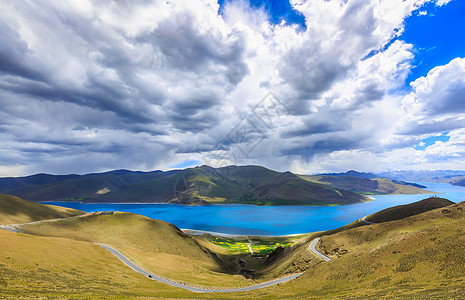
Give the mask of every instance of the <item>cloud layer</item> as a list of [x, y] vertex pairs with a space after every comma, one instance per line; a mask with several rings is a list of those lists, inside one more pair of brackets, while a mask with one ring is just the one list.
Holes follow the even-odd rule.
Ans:
[[[119, 168], [150, 170], [169, 167], [188, 159], [220, 165], [230, 163], [255, 163], [281, 170], [289, 169], [300, 172], [336, 171], [354, 168], [361, 170], [449, 165], [453, 162], [464, 168], [462, 131], [465, 126], [465, 61], [459, 57], [446, 65], [437, 67], [411, 84], [412, 90], [405, 93], [404, 85], [414, 56], [412, 46], [400, 40], [405, 18], [428, 1], [368, 1], [364, 0], [336, 1], [291, 1], [292, 6], [306, 18], [306, 31], [293, 24], [271, 24], [264, 10], [252, 8], [244, 1], [227, 1], [222, 8], [213, 0], [171, 1], [167, 2], [143, 0], [131, 1], [0, 1], [0, 139], [0, 175], [14, 175], [38, 172], [80, 173]], [[448, 131], [452, 138], [446, 143], [433, 145], [422, 151], [413, 149], [423, 138]], [[271, 89], [275, 95], [261, 101]], [[437, 6], [445, 5], [449, 1], [439, 0]]]

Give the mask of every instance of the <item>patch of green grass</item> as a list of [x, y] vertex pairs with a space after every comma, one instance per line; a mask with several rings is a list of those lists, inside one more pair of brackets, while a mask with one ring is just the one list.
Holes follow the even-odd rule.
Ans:
[[[257, 256], [263, 256], [268, 254], [274, 251], [278, 246], [285, 247], [291, 247], [293, 244], [293, 242], [287, 242], [265, 241], [256, 239], [250, 242], [246, 240], [239, 240], [230, 239], [219, 237], [214, 237], [210, 242], [221, 247], [227, 250], [231, 254], [249, 254]], [[251, 247], [252, 253], [250, 250]]]

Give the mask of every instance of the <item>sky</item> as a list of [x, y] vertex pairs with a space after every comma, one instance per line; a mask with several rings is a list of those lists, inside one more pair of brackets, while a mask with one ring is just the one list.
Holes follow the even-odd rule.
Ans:
[[0, 0], [0, 176], [16, 176], [40, 173], [64, 174], [75, 173], [81, 174], [115, 169], [148, 170], [182, 168], [205, 164], [213, 166], [257, 164], [276, 170], [300, 173], [341, 172], [351, 169], [374, 172], [394, 170], [465, 169], [465, 3], [460, 0], [295, 0], [288, 1], [204, 0], [175, 1], [141, 0], [58, 0], [14, 1]]

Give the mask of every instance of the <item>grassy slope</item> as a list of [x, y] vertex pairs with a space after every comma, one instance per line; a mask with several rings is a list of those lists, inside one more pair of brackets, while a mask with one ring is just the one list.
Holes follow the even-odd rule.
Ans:
[[[367, 201], [365, 197], [349, 191], [344, 191], [325, 184], [306, 181], [289, 172], [281, 173], [258, 166], [232, 166], [216, 169], [205, 166], [175, 171], [140, 173], [121, 170], [99, 174], [92, 174], [64, 179], [69, 177], [56, 178], [56, 182], [39, 185], [39, 182], [31, 181], [37, 185], [24, 185], [9, 192], [13, 195], [35, 201], [45, 201], [84, 198], [79, 200], [91, 202], [144, 202], [190, 204], [195, 205], [213, 203], [247, 203], [263, 205], [319, 205], [356, 203]], [[104, 194], [96, 194], [101, 190], [110, 191]], [[54, 177], [47, 179], [49, 183]], [[11, 186], [9, 182], [3, 183]]]
[[367, 201], [364, 197], [355, 193], [343, 190], [336, 189], [327, 185], [320, 184], [307, 181], [291, 173], [283, 173], [268, 180], [254, 189], [254, 192], [262, 199], [270, 198], [271, 204], [306, 205], [317, 205], [340, 204], [348, 204]]
[[239, 275], [232, 275], [235, 271], [235, 265], [226, 259], [222, 260], [199, 243], [197, 239], [183, 233], [173, 225], [162, 221], [150, 219], [139, 215], [128, 213], [117, 213], [113, 215], [104, 216], [99, 215], [39, 224], [23, 226], [21, 229], [28, 233], [37, 235], [63, 237], [70, 239], [107, 244], [119, 250], [139, 265], [156, 274], [164, 276], [169, 278], [194, 284], [229, 286], [246, 285], [251, 283]]
[[[122, 170], [113, 171], [104, 173], [81, 175], [72, 175], [56, 176], [43, 174], [42, 176], [36, 175], [32, 176], [40, 176], [34, 180], [27, 177], [18, 179], [22, 179], [23, 185], [7, 192], [11, 194], [19, 197], [36, 201], [48, 201], [87, 197], [92, 197], [100, 190], [106, 188], [111, 191], [116, 190], [128, 184], [144, 181], [170, 174], [170, 172], [164, 173], [160, 171], [150, 172], [134, 172]], [[2, 182], [0, 178], [0, 183], [5, 184], [5, 182]], [[38, 180], [44, 177], [42, 180]]]
[[333, 187], [363, 194], [423, 194], [432, 193], [432, 192], [410, 185], [405, 185], [393, 182], [387, 179], [377, 178], [372, 179], [364, 178], [360, 178], [352, 176], [340, 176], [318, 175], [301, 175], [300, 177], [309, 181], [318, 183], [327, 184]]
[[106, 250], [96, 245], [91, 243], [62, 238], [57, 238], [20, 234], [0, 230], [1, 245], [0, 250], [0, 299], [154, 299], [169, 299], [178, 298], [205, 299], [204, 295], [190, 292], [151, 280], [130, 269]]
[[44, 205], [37, 203], [24, 200], [14, 196], [0, 194], [0, 224], [13, 224], [29, 222], [40, 220], [61, 218], [84, 214], [84, 212], [78, 210], [49, 205]]
[[[272, 288], [267, 291], [266, 297], [272, 296], [304, 298], [374, 298], [378, 297], [393, 298], [407, 298], [426, 299], [435, 298], [462, 299], [465, 295], [465, 203], [462, 202], [396, 221], [367, 226], [362, 226], [334, 234], [323, 236], [319, 245], [320, 251], [334, 259], [326, 264], [313, 255], [305, 256], [311, 238], [296, 251], [290, 253], [294, 258], [294, 264], [309, 267], [301, 277], [279, 288]], [[252, 292], [249, 297], [260, 296], [258, 292]]]
[[[265, 270], [261, 272], [266, 276], [278, 276], [279, 273], [289, 273], [296, 272], [300, 270], [304, 270], [310, 266], [314, 261], [308, 259], [307, 250], [309, 243], [317, 237], [329, 236], [363, 226], [367, 226], [367, 223], [362, 221], [359, 219], [342, 227], [327, 231], [313, 233], [309, 234], [300, 244], [302, 245], [285, 251], [273, 259], [272, 261]], [[426, 199], [405, 205], [394, 206], [371, 215], [366, 218], [366, 220], [379, 223], [399, 220], [411, 216], [420, 214], [439, 208], [448, 206], [455, 203], [445, 199], [432, 197]]]
[[[149, 285], [150, 282], [143, 281], [135, 272], [128, 272], [127, 267], [115, 260], [113, 256], [105, 250], [93, 244], [65, 239], [51, 238], [12, 233], [7, 231], [0, 230], [0, 238], [1, 242], [0, 253], [0, 298], [22, 299], [43, 298], [99, 298], [126, 293], [130, 295], [135, 293], [148, 296], [151, 294], [153, 286]], [[159, 284], [160, 289], [165, 288]]]
[[[317, 205], [340, 204], [357, 203], [369, 200], [361, 196], [351, 192], [336, 189], [330, 186], [306, 181], [295, 175], [289, 172], [279, 173], [262, 167], [254, 166], [245, 166], [241, 167], [227, 167], [219, 169], [224, 179], [222, 185], [226, 185], [232, 182], [240, 187], [234, 194], [230, 192], [225, 195], [232, 195], [226, 199], [225, 203], [248, 203], [262, 205]], [[251, 195], [247, 197], [242, 197], [244, 194]]]
[[455, 203], [446, 199], [442, 198], [431, 197], [420, 201], [404, 205], [401, 205], [389, 208], [368, 216], [365, 220], [370, 222], [379, 223], [386, 222], [403, 219], [404, 218], [422, 213], [435, 209], [454, 204]]
[[[25, 227], [28, 231], [38, 234], [62, 236], [67, 238], [51, 238], [18, 234], [0, 231], [0, 239], [5, 247], [0, 247], [1, 294], [15, 298], [18, 292], [29, 299], [34, 295], [84, 298], [154, 296], [161, 297], [207, 298], [218, 298], [216, 294], [195, 294], [153, 282], [130, 270], [104, 250], [85, 241], [96, 241], [113, 245], [139, 264], [151, 271], [183, 280], [209, 284], [215, 286], [238, 285], [246, 280], [227, 279], [210, 268], [217, 266], [215, 259], [191, 238], [187, 238], [172, 225], [131, 214], [117, 214], [112, 216], [92, 216], [76, 219]], [[465, 203], [459, 203], [400, 220], [355, 228], [322, 237], [320, 250], [334, 259], [326, 264], [307, 250], [309, 242], [320, 233], [302, 239], [294, 249], [284, 253], [283, 258], [293, 265], [293, 270], [283, 264], [270, 264], [268, 277], [281, 276], [287, 272], [296, 272], [299, 268], [306, 269], [306, 273], [297, 279], [286, 284], [246, 293], [221, 294], [220, 297], [241, 299], [260, 298], [372, 298], [377, 297], [462, 298], [465, 294]], [[173, 267], [177, 270], [164, 270]]]

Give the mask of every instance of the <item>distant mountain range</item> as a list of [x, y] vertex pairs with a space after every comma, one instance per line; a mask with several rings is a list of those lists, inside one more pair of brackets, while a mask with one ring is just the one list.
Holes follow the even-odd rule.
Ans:
[[395, 179], [402, 180], [418, 182], [425, 182], [448, 183], [460, 186], [465, 186], [465, 171], [453, 170], [425, 170], [421, 171], [392, 171], [388, 172], [380, 173], [380, 175]]
[[54, 201], [70, 201], [118, 203], [165, 203], [194, 205], [217, 204], [295, 205], [342, 205], [370, 201], [364, 194], [410, 194], [431, 193], [422, 186], [402, 181], [380, 178], [375, 174], [352, 171], [339, 174], [305, 175], [297, 175], [290, 172], [278, 172], [259, 166], [231, 166], [220, 168], [205, 166], [179, 170], [144, 172], [121, 170], [83, 175], [60, 175], [40, 174], [24, 177], [0, 178], [0, 192], [37, 202]]
[[426, 187], [422, 185], [399, 180], [392, 179], [371, 173], [364, 173], [351, 170], [344, 173], [330, 173], [315, 175], [301, 175], [301, 177], [314, 182], [331, 185], [333, 187], [367, 195], [394, 194], [414, 194], [431, 193], [431, 191], [424, 190]]

